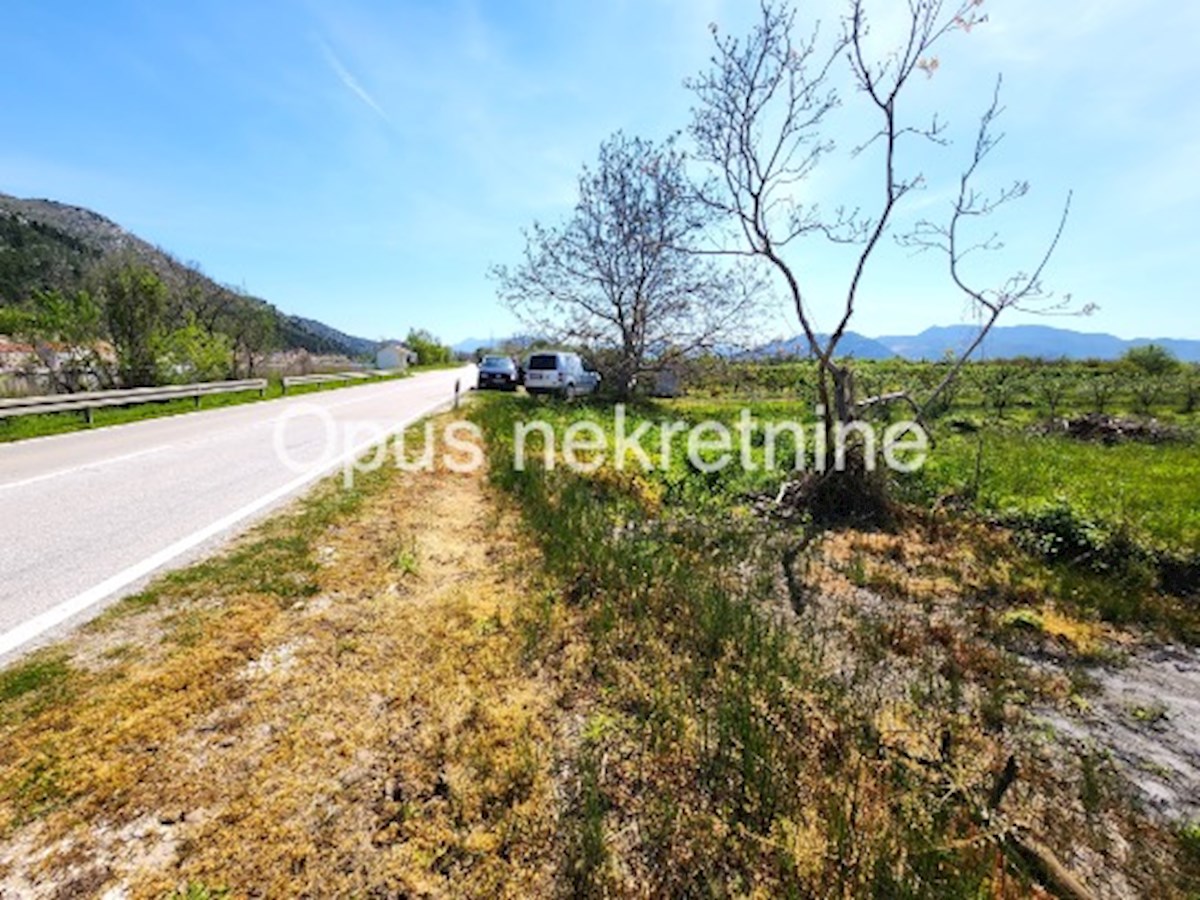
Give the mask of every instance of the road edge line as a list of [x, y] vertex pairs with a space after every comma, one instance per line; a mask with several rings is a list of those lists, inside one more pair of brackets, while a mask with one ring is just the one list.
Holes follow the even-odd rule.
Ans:
[[376, 435], [345, 452], [327, 464], [305, 473], [212, 523], [173, 543], [83, 592], [54, 606], [0, 635], [0, 660], [132, 583], [155, 572], [171, 561], [236, 525], [310, 483], [324, 477], [373, 447], [454, 402], [451, 398], [441, 400], [418, 411], [380, 434]]

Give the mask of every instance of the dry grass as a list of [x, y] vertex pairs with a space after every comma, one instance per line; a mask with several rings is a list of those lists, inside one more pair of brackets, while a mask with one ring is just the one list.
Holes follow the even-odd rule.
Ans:
[[[915, 521], [890, 534], [832, 531], [809, 547], [798, 564], [806, 602], [798, 615], [780, 566], [777, 528], [762, 532], [749, 517], [666, 521], [672, 510], [655, 484], [603, 468], [589, 479], [509, 478], [526, 520], [475, 475], [372, 476], [354, 499], [327, 485], [294, 514], [269, 524], [226, 555], [166, 581], [66, 644], [0, 676], [0, 896], [171, 896], [414, 896], [1024, 896], [1041, 889], [1008, 842], [1017, 831], [1043, 842], [1101, 896], [1184, 895], [1170, 834], [1136, 813], [1104, 758], [1071, 756], [1027, 721], [1029, 707], [1067, 705], [1077, 689], [1068, 667], [1130, 640], [1083, 610], [1049, 603], [1045, 568], [1028, 567], [1004, 535], [969, 523]], [[1020, 772], [996, 804], [991, 799], [1011, 757]]]
[[[905, 759], [936, 760], [938, 734], [959, 714], [976, 740], [967, 753], [975, 763], [990, 759], [993, 772], [1011, 753], [1019, 771], [1002, 807], [1009, 824], [1047, 845], [1102, 898], [1136, 896], [1156, 881], [1162, 896], [1192, 896], [1182, 887], [1192, 875], [1180, 872], [1170, 826], [1146, 814], [1101, 744], [1083, 752], [1038, 720], [1050, 709], [1062, 717], [1087, 704], [1089, 667], [1119, 660], [1152, 638], [1136, 630], [1118, 628], [1081, 609], [1052, 602], [1049, 574], [1016, 549], [1008, 533], [969, 522], [959, 522], [930, 529], [912, 522], [889, 534], [848, 529], [827, 534], [809, 561], [808, 577], [820, 594], [813, 617], [824, 622], [830, 659], [840, 668], [870, 663], [886, 674], [879, 682], [885, 700], [875, 721], [884, 745]], [[914, 690], [918, 685], [941, 683], [936, 691]]]
[[65, 671], [50, 701], [41, 686], [0, 705], [0, 896], [89, 896], [120, 885], [133, 897], [162, 896], [187, 887], [228, 888], [233, 896], [526, 896], [545, 893], [554, 873], [556, 684], [522, 655], [522, 631], [515, 624], [538, 564], [511, 521], [486, 495], [482, 477], [439, 472], [421, 475], [388, 475], [349, 515], [333, 516], [318, 533], [302, 533], [304, 517], [270, 527], [247, 541], [295, 542], [308, 564], [299, 598], [254, 589], [244, 577], [222, 579], [222, 562], [162, 589], [153, 607], [114, 616], [55, 651]]
[[[999, 532], [945, 513], [900, 513], [892, 534], [847, 529], [811, 534], [756, 502], [746, 506], [742, 482], [727, 485], [680, 465], [663, 478], [661, 502], [637, 480], [600, 469], [591, 475], [515, 470], [506, 442], [524, 409], [519, 400], [504, 398], [479, 406], [497, 483], [517, 498], [569, 605], [584, 618], [588, 668], [571, 674], [570, 682], [593, 687], [580, 706], [589, 712], [575, 741], [564, 744], [563, 883], [573, 896], [769, 896], [1022, 897], [1051, 895], [1060, 869], [1101, 897], [1192, 896], [1196, 874], [1168, 826], [1144, 814], [1103, 752], [1062, 740], [1038, 713], [1066, 708], [1089, 688], [1083, 667], [1130, 637], [1114, 633], [1111, 621], [1057, 589], [1056, 573]], [[1037, 613], [1034, 629], [1005, 618], [1024, 610]], [[561, 419], [574, 420], [578, 408], [561, 407]]]

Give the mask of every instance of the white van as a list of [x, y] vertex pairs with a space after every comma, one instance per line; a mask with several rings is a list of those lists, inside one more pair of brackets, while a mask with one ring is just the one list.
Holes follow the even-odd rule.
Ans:
[[553, 394], [569, 399], [579, 395], [591, 393], [595, 390], [600, 380], [600, 375], [585, 366], [578, 354], [558, 351], [536, 352], [529, 356], [524, 365], [524, 385], [529, 394]]

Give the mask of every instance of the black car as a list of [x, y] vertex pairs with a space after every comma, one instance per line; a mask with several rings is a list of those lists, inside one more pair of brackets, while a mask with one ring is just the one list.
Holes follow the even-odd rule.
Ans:
[[490, 389], [497, 389], [515, 391], [520, 381], [518, 369], [512, 358], [501, 356], [485, 356], [479, 365], [477, 386], [479, 390]]

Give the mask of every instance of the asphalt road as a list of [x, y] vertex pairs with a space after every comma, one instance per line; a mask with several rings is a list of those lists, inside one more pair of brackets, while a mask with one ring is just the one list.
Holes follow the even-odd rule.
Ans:
[[346, 459], [357, 458], [385, 432], [398, 430], [452, 401], [456, 380], [464, 391], [474, 383], [473, 367], [419, 374], [407, 379], [372, 384], [0, 445], [0, 662], [8, 661], [98, 613], [104, 606], [141, 588], [152, 576], [200, 558], [306, 488], [323, 475], [342, 468]]

